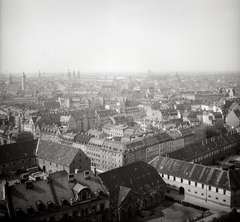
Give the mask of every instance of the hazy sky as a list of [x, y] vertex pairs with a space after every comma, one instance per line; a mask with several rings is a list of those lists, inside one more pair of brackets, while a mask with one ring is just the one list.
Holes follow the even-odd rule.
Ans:
[[240, 0], [234, 0], [126, 0], [85, 0], [71, 0], [67, 1], [57, 0], [0, 0], [1, 8], [1, 58], [1, 73], [19, 73], [23, 71], [27, 73], [40, 71], [51, 72], [65, 72], [69, 69], [82, 72], [146, 72], [150, 68], [153, 72], [170, 71], [211, 71], [240, 70]]

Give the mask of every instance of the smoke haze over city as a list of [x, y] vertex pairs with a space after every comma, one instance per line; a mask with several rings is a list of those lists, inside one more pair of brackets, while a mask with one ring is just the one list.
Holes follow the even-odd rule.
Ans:
[[50, 73], [58, 73], [65, 72], [69, 69], [83, 72], [121, 72], [130, 73], [147, 72], [150, 68], [153, 72], [184, 71], [240, 71], [240, 35], [239, 31], [240, 11], [240, 4], [239, 0], [183, 1], [156, 0], [150, 1], [139, 0], [135, 1], [91, 1], [75, 0], [69, 1], [55, 0], [51, 1], [1, 0], [1, 74], [18, 73], [36, 73], [40, 70]]

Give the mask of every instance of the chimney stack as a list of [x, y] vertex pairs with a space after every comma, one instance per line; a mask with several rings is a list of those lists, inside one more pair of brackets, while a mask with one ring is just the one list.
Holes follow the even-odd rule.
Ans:
[[95, 168], [94, 166], [94, 175], [97, 176], [96, 166]]

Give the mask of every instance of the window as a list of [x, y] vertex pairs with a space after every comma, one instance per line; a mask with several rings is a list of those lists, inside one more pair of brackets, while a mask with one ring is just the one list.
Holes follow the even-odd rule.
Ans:
[[223, 190], [223, 194], [226, 195], [226, 190]]
[[216, 193], [218, 193], [218, 188], [216, 188]]
[[204, 189], [204, 184], [202, 184], [202, 189]]
[[195, 187], [197, 187], [197, 182], [195, 182]]
[[170, 179], [170, 176], [168, 174], [168, 179]]
[[31, 158], [30, 157], [29, 162], [31, 162]]
[[183, 183], [183, 179], [181, 177], [181, 183]]
[[191, 181], [189, 179], [188, 184], [191, 185]]
[[21, 163], [24, 163], [24, 160], [21, 160]]
[[211, 191], [211, 186], [209, 186], [209, 190]]
[[5, 163], [4, 165], [3, 163], [3, 167], [6, 167]]
[[175, 182], [176, 178], [174, 175], [174, 180]]
[[15, 165], [15, 161], [14, 160], [13, 165]]

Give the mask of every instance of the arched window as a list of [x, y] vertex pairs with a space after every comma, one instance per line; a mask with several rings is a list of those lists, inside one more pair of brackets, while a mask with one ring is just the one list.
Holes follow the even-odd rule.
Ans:
[[154, 204], [157, 204], [158, 202], [158, 194], [155, 194], [154, 197]]
[[145, 198], [143, 201], [143, 209], [146, 209], [147, 207], [147, 200]]
[[28, 205], [26, 208], [28, 214], [30, 214], [34, 212], [33, 208], [31, 207], [33, 206]]
[[83, 190], [81, 194], [81, 200], [86, 200], [88, 196], [88, 194], [86, 190]]
[[122, 209], [120, 213], [120, 221], [124, 221], [126, 217], [126, 214], [124, 209]]
[[21, 208], [16, 208], [15, 213], [16, 211], [16, 216], [22, 216], [23, 214], [23, 212]]
[[133, 215], [133, 208], [131, 204], [128, 208], [128, 218], [132, 217]]
[[42, 201], [38, 200], [37, 202], [36, 200], [36, 204], [38, 211], [43, 211], [44, 209], [44, 203], [43, 205]]
[[104, 203], [100, 205], [100, 210], [103, 211], [104, 211], [105, 207]]
[[61, 201], [62, 205], [68, 205], [68, 203], [66, 199], [65, 198], [61, 198]]
[[52, 201], [48, 201], [47, 204], [47, 205], [49, 209], [53, 209], [54, 207], [54, 205]]

